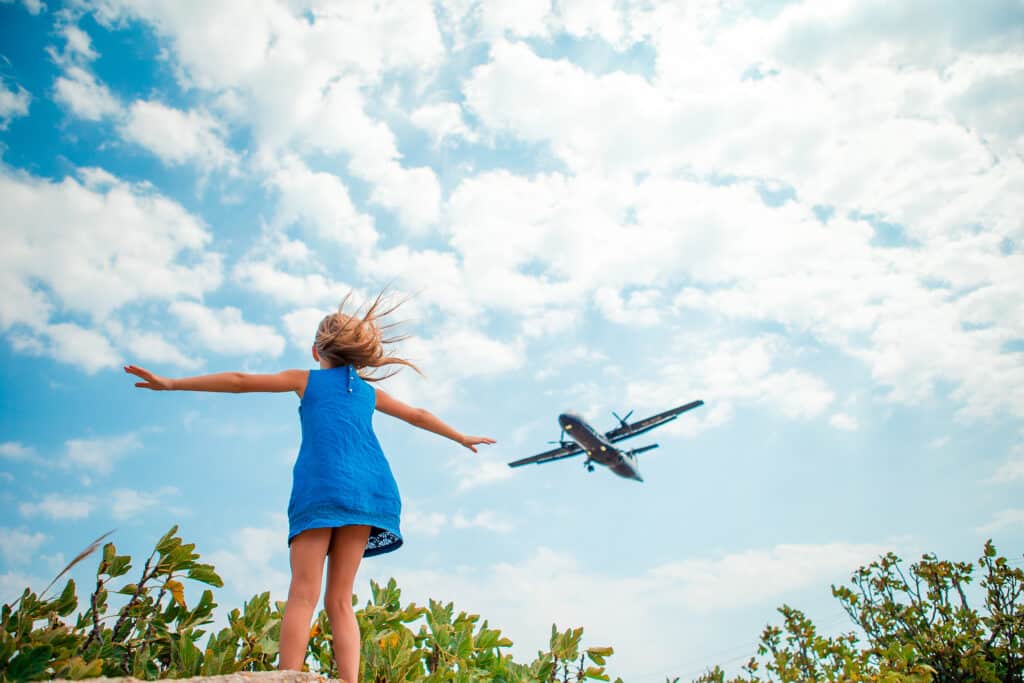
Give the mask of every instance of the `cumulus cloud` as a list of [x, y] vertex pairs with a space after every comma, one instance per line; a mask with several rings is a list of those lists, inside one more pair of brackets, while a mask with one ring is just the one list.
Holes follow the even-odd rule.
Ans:
[[169, 310], [202, 346], [214, 352], [224, 354], [246, 354], [250, 353], [265, 354], [275, 358], [280, 355], [284, 349], [285, 341], [272, 326], [255, 324], [244, 321], [241, 310], [231, 306], [215, 309], [194, 302], [178, 301], [169, 305]]
[[20, 442], [12, 441], [0, 443], [0, 457], [16, 461], [20, 461], [33, 459], [35, 452], [33, 448], [25, 445]]
[[475, 142], [478, 136], [468, 128], [463, 119], [461, 108], [458, 104], [451, 102], [443, 102], [422, 106], [411, 113], [410, 118], [413, 124], [427, 132], [431, 136], [434, 146], [440, 146], [449, 140]]
[[179, 165], [186, 163], [197, 163], [201, 168], [233, 167], [237, 162], [237, 156], [224, 144], [222, 126], [207, 113], [200, 110], [182, 111], [155, 101], [137, 100], [130, 105], [120, 129], [123, 140], [140, 145], [168, 164]]
[[77, 117], [90, 121], [96, 121], [119, 114], [122, 105], [105, 84], [97, 80], [94, 74], [80, 66], [69, 66], [63, 75], [55, 79], [54, 94], [56, 101], [66, 107]]
[[133, 360], [171, 365], [186, 369], [194, 369], [201, 366], [201, 361], [186, 354], [159, 333], [146, 331], [132, 330], [123, 330], [118, 335], [118, 340], [128, 354], [132, 354]]
[[511, 532], [515, 527], [514, 523], [502, 518], [492, 510], [480, 510], [468, 516], [461, 511], [451, 514], [435, 511], [424, 511], [415, 506], [407, 506], [403, 511], [402, 526], [408, 533], [432, 537], [437, 536], [447, 529], [463, 530], [468, 529], [480, 529], [503, 534]]
[[[30, 14], [37, 15], [46, 10], [47, 7], [45, 3], [40, 0], [21, 0], [21, 3]], [[7, 4], [12, 4], [18, 0], [0, 0], [0, 3]]]
[[287, 600], [290, 579], [287, 568], [274, 560], [287, 550], [288, 520], [284, 514], [275, 513], [270, 515], [268, 525], [263, 527], [243, 527], [225, 535], [224, 545], [219, 549], [204, 555], [204, 561], [214, 565], [228, 588], [238, 597], [246, 600], [259, 593], [270, 590], [271, 600]]
[[670, 357], [685, 358], [686, 362], [669, 362], [662, 367], [657, 380], [635, 380], [628, 383], [626, 390], [627, 401], [632, 405], [654, 409], [680, 404], [684, 396], [702, 397], [708, 404], [708, 411], [694, 413], [693, 418], [675, 423], [665, 429], [692, 433], [720, 424], [730, 418], [736, 404], [751, 403], [760, 404], [792, 419], [810, 419], [823, 413], [833, 401], [834, 394], [820, 377], [799, 369], [785, 366], [794, 363], [794, 350], [781, 337], [767, 335], [746, 339], [730, 339], [711, 342], [694, 336], [679, 336]]
[[857, 419], [845, 413], [837, 413], [829, 418], [829, 424], [835, 428], [845, 431], [855, 431], [860, 427]]
[[0, 171], [0, 222], [7, 245], [1, 258], [4, 289], [12, 294], [0, 304], [0, 324], [5, 328], [18, 323], [34, 327], [44, 326], [55, 303], [63, 309], [102, 319], [123, 305], [145, 299], [171, 299], [181, 296], [197, 296], [220, 285], [220, 256], [205, 250], [212, 237], [200, 220], [176, 203], [146, 187], [127, 183], [99, 169], [80, 169], [79, 177], [53, 181], [3, 167]]
[[56, 521], [84, 519], [89, 516], [95, 508], [95, 503], [92, 498], [52, 493], [46, 495], [41, 499], [35, 502], [24, 502], [19, 504], [18, 508], [20, 513], [26, 517], [46, 517]]
[[991, 534], [997, 531], [1010, 527], [1018, 527], [1024, 524], [1024, 509], [1008, 509], [997, 512], [991, 520], [984, 524], [977, 527], [976, 531], [980, 534]]
[[378, 237], [371, 217], [355, 208], [343, 179], [331, 173], [310, 170], [302, 161], [294, 157], [285, 158], [270, 174], [268, 183], [280, 193], [275, 223], [278, 227], [297, 223], [321, 240], [352, 247], [359, 256], [374, 245]]
[[[154, 335], [130, 331], [109, 317], [118, 309], [145, 301], [197, 296], [221, 284], [220, 255], [205, 249], [212, 238], [201, 221], [177, 204], [145, 186], [126, 183], [101, 169], [79, 169], [78, 176], [56, 181], [40, 178], [0, 167], [0, 222], [7, 247], [0, 258], [0, 279], [9, 296], [0, 301], [0, 323], [14, 349], [36, 355], [46, 355], [90, 373], [120, 364], [122, 357], [118, 345], [152, 360], [167, 360], [183, 367], [195, 367], [195, 361]], [[86, 315], [94, 325], [58, 319], [57, 313]]]
[[24, 565], [30, 562], [37, 554], [38, 549], [49, 538], [41, 532], [30, 533], [12, 528], [0, 528], [0, 552], [8, 566], [17, 564]]
[[[429, 1], [403, 3], [401, 11], [388, 5], [314, 6], [311, 15], [294, 13], [285, 5], [270, 2], [256, 9], [243, 4], [224, 4], [197, 11], [111, 0], [94, 8], [97, 19], [110, 25], [128, 17], [149, 23], [159, 35], [169, 40], [183, 83], [213, 93], [231, 92], [233, 104], [228, 111], [254, 129], [260, 158], [274, 158], [293, 143], [306, 150], [349, 156], [348, 172], [372, 184], [370, 201], [396, 213], [404, 226], [421, 231], [438, 221], [441, 188], [430, 167], [403, 167], [393, 134], [386, 123], [366, 115], [364, 88], [389, 71], [431, 72], [445, 52]], [[245, 36], [242, 40], [223, 41], [226, 34]]]
[[122, 520], [133, 519], [146, 510], [162, 504], [167, 497], [178, 494], [178, 490], [172, 486], [166, 486], [157, 490], [151, 491], [142, 491], [124, 488], [113, 489], [110, 493], [108, 502], [111, 514], [115, 519]]
[[998, 467], [996, 471], [989, 480], [994, 483], [1009, 483], [1024, 479], [1024, 443], [1019, 443], [1011, 449], [1010, 457]]
[[0, 80], [0, 131], [5, 130], [12, 119], [27, 115], [32, 97], [28, 91], [17, 84], [10, 90], [4, 81]]
[[141, 448], [143, 443], [135, 432], [122, 435], [107, 437], [71, 439], [65, 442], [66, 450], [65, 463], [86, 470], [91, 473], [108, 474], [112, 472], [117, 461], [121, 459], [128, 453]]

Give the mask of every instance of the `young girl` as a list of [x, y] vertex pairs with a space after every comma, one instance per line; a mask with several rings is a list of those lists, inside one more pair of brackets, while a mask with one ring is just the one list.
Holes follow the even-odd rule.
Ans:
[[307, 648], [312, 614], [320, 594], [325, 557], [328, 575], [324, 602], [333, 632], [334, 654], [341, 680], [359, 683], [360, 636], [351, 601], [353, 581], [361, 558], [393, 551], [403, 544], [399, 523], [401, 504], [396, 483], [371, 425], [374, 409], [451, 439], [477, 453], [475, 445], [496, 443], [492, 438], [463, 435], [424, 409], [414, 408], [367, 384], [393, 375], [398, 369], [380, 377], [371, 375], [372, 370], [388, 365], [404, 365], [420, 371], [408, 361], [385, 353], [384, 347], [405, 337], [383, 338], [381, 332], [394, 324], [379, 325], [377, 321], [395, 310], [397, 305], [381, 311], [382, 293], [362, 316], [345, 314], [346, 295], [336, 313], [329, 314], [320, 322], [312, 349], [312, 358], [320, 364], [320, 370], [287, 370], [274, 374], [249, 374], [230, 372], [176, 379], [163, 378], [135, 365], [124, 366], [125, 371], [145, 380], [134, 385], [145, 389], [229, 392], [296, 392], [303, 438], [293, 470], [292, 490], [288, 509], [291, 582], [281, 629], [279, 670], [302, 670]]

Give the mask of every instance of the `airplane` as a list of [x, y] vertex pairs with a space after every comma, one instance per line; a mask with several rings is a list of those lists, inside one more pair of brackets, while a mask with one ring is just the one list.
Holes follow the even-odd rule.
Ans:
[[[603, 434], [599, 433], [577, 414], [569, 412], [560, 414], [558, 418], [562, 431], [558, 443], [559, 447], [539, 454], [508, 463], [511, 468], [533, 463], [540, 464], [575, 456], [585, 452], [587, 456], [583, 466], [590, 472], [594, 471], [594, 463], [606, 466], [614, 473], [621, 477], [642, 482], [638, 467], [636, 455], [657, 448], [658, 443], [627, 450], [621, 450], [612, 445], [616, 442], [642, 434], [675, 419], [681, 414], [705, 404], [702, 400], [697, 400], [630, 424], [627, 422], [633, 411], [622, 417], [613, 412], [613, 416], [619, 420], [620, 426]], [[565, 439], [566, 434], [570, 434], [571, 442]]]

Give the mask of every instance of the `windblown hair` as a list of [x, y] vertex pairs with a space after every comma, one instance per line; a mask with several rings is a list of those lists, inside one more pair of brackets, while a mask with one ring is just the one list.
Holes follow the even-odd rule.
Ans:
[[380, 381], [396, 374], [400, 367], [382, 375], [377, 375], [374, 369], [389, 365], [403, 365], [411, 368], [422, 375], [418, 367], [406, 359], [386, 353], [385, 347], [407, 339], [408, 335], [384, 337], [382, 333], [401, 324], [396, 322], [381, 324], [378, 321], [395, 311], [403, 302], [388, 304], [384, 301], [385, 292], [381, 291], [362, 315], [357, 310], [351, 315], [343, 310], [352, 296], [351, 290], [342, 300], [337, 311], [324, 317], [318, 327], [314, 344], [319, 355], [333, 366], [352, 365], [365, 381]]

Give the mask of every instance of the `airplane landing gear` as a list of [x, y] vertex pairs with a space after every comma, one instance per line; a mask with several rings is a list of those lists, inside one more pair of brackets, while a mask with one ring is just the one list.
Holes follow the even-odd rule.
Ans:
[[584, 464], [585, 469], [589, 472], [593, 472], [595, 468], [591, 461], [586, 461]]

